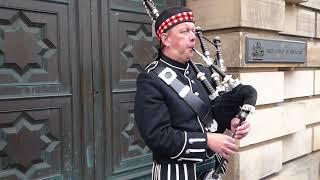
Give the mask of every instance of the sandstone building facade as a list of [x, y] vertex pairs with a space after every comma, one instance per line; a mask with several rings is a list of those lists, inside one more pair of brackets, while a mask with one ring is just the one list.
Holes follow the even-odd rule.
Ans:
[[[222, 40], [222, 48], [224, 56], [225, 65], [234, 76], [239, 77], [244, 84], [251, 84], [258, 90], [257, 110], [250, 118], [252, 125], [252, 130], [249, 136], [239, 142], [241, 149], [238, 155], [231, 160], [231, 167], [225, 179], [250, 180], [262, 179], [275, 180], [320, 180], [320, 67], [320, 1], [316, 0], [203, 0], [187, 0], [187, 6], [193, 9], [197, 18], [196, 22], [205, 31], [205, 35], [211, 39], [216, 36], [220, 36]], [[284, 59], [273, 62], [247, 62], [249, 44], [247, 43], [250, 38], [262, 40], [279, 40], [280, 42], [305, 42], [305, 63], [286, 62], [286, 56], [280, 56]], [[275, 45], [280, 43], [275, 41]]]

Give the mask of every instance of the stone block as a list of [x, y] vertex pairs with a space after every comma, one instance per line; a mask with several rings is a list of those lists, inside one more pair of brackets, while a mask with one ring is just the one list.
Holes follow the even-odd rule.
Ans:
[[286, 71], [288, 72], [284, 72], [284, 98], [286, 99], [291, 98], [308, 96], [313, 95], [314, 87], [313, 89], [314, 83], [314, 75], [313, 71]]
[[285, 12], [285, 24], [284, 31], [280, 33], [286, 34], [310, 37], [315, 37], [316, 23], [316, 13], [311, 10], [298, 6], [292, 5], [288, 4], [290, 5], [286, 5]]
[[320, 67], [320, 41], [316, 40], [318, 41], [308, 41], [307, 44], [307, 66], [316, 67]]
[[320, 110], [319, 112], [320, 106], [320, 98], [312, 98], [314, 99], [310, 99], [302, 102], [305, 104], [305, 108], [300, 110], [301, 113], [304, 114], [305, 124], [308, 125], [320, 122]]
[[[289, 124], [291, 119], [291, 121], [299, 124], [295, 129], [299, 131], [299, 128], [296, 128], [299, 127], [303, 129], [302, 127], [320, 122], [320, 113], [319, 109], [320, 105], [320, 98], [314, 98], [295, 102], [291, 102], [283, 104], [282, 103], [279, 107], [283, 109], [283, 118], [288, 119], [286, 120]], [[295, 131], [290, 131], [293, 132], [297, 132]], [[291, 129], [291, 130], [295, 130], [293, 129]], [[289, 133], [284, 133], [287, 134]]]
[[283, 30], [284, 21], [285, 13], [285, 3], [284, 1], [272, 0], [242, 0], [241, 3], [241, 26], [248, 27], [252, 27], [262, 29], [274, 30], [279, 31]]
[[320, 152], [315, 152], [296, 159], [288, 162], [288, 163], [283, 164], [282, 169], [281, 171], [273, 175], [263, 179], [266, 180], [320, 180], [320, 171], [319, 173], [320, 165]]
[[284, 93], [284, 82], [283, 84], [284, 78], [284, 73], [282, 72], [258, 72], [256, 73], [240, 73], [240, 80], [243, 84], [247, 84], [251, 85], [256, 88], [256, 89], [258, 93], [257, 105], [267, 104], [279, 102], [282, 102], [284, 98], [283, 91]]
[[[252, 27], [262, 29], [274, 30], [279, 31], [283, 30], [284, 21], [285, 5], [285, 1], [273, 0], [223, 0], [225, 1], [217, 0], [187, 0], [187, 6], [193, 9], [194, 13], [196, 17], [197, 24], [201, 24], [202, 28], [205, 30], [210, 30], [226, 28], [235, 27]], [[273, 19], [277, 19], [276, 21]]]
[[299, 4], [303, 6], [312, 8], [320, 10], [320, 1], [318, 0], [307, 0], [309, 1]]
[[316, 125], [318, 126], [313, 127], [313, 151], [315, 151], [320, 150], [320, 125]]
[[282, 138], [283, 146], [283, 157], [282, 161], [285, 162], [307, 154], [312, 152], [312, 128], [311, 128], [291, 134]]
[[307, 0], [285, 0], [285, 2], [292, 3], [296, 4], [297, 3], [301, 3], [309, 1]]
[[[319, 38], [320, 38], [320, 13], [317, 13], [317, 24], [316, 37]], [[319, 2], [320, 4], [320, 1]], [[319, 4], [319, 6], [320, 6], [320, 5]]]
[[276, 107], [272, 107], [264, 109], [259, 109], [253, 114], [248, 116], [247, 120], [251, 122], [251, 130], [247, 137], [243, 138], [240, 142], [239, 146], [242, 147], [247, 146], [251, 144], [254, 144], [273, 139], [286, 135], [300, 131], [305, 129], [305, 121], [303, 117], [299, 110], [302, 106], [301, 103], [286, 103], [280, 105]]
[[[240, 50], [241, 44], [241, 32], [237, 32], [233, 33], [219, 34], [214, 35], [206, 33], [205, 32], [205, 36], [212, 41], [214, 37], [219, 36], [221, 40], [221, 49], [224, 61], [224, 65], [227, 67], [240, 67], [240, 64], [242, 57]], [[203, 64], [205, 64], [205, 63], [195, 52], [193, 58], [194, 62], [199, 62]], [[210, 45], [208, 44], [209, 49], [211, 58], [212, 57], [214, 57], [216, 53], [216, 49]], [[200, 51], [201, 51], [199, 42], [197, 39], [196, 48]]]
[[277, 141], [272, 143], [263, 145], [255, 148], [246, 150], [239, 153], [239, 180], [257, 180], [269, 175], [280, 171], [282, 167], [282, 148], [283, 146], [281, 141]]
[[215, 0], [186, 0], [187, 7], [191, 8], [196, 16], [196, 20], [197, 24], [201, 25], [201, 26], [203, 30], [222, 29], [220, 28], [236, 27], [240, 26], [240, 5], [241, 1], [235, 0], [227, 0], [223, 1]]
[[[221, 39], [221, 50], [223, 55], [224, 63], [226, 67], [240, 67], [241, 65], [242, 56], [241, 49], [242, 43], [241, 38], [243, 38], [243, 33], [239, 32], [236, 32], [234, 33], [220, 34], [219, 36]], [[212, 50], [211, 54], [213, 55], [214, 58], [215, 50], [214, 48], [210, 49]], [[211, 39], [212, 39], [216, 36], [207, 36]]]
[[[316, 70], [315, 73], [315, 80], [314, 91], [314, 95], [319, 95], [320, 93], [320, 70]], [[319, 61], [320, 59], [320, 53], [319, 55]], [[319, 50], [320, 52], [320, 49]]]

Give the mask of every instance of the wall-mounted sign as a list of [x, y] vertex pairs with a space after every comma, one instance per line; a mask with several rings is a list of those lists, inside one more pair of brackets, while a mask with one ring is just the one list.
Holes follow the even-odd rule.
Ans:
[[246, 37], [246, 62], [251, 63], [255, 63], [259, 62], [263, 63], [268, 62], [283, 63], [281, 62], [298, 63], [302, 63], [306, 62], [306, 58], [307, 48], [306, 42], [300, 41], [277, 40], [262, 39], [250, 38]]

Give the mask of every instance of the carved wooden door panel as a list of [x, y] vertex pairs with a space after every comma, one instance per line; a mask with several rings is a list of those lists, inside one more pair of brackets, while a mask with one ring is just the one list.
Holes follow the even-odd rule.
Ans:
[[0, 0], [0, 7], [0, 179], [14, 180], [19, 179], [39, 179], [54, 180], [71, 179], [72, 162], [72, 108], [71, 75], [69, 54], [68, 0]]
[[[151, 152], [143, 142], [135, 125], [134, 118], [134, 99], [136, 88], [136, 79], [138, 75], [148, 63], [153, 62], [157, 52], [157, 39], [152, 37], [151, 28], [151, 21], [145, 11], [141, 0], [111, 0], [109, 9], [110, 21], [110, 67], [111, 72], [105, 76], [111, 76], [112, 81], [111, 86], [111, 100], [112, 118], [107, 123], [107, 129], [109, 136], [106, 143], [112, 147], [107, 149], [107, 177], [111, 179], [150, 179], [152, 159]], [[160, 11], [169, 6], [181, 5], [182, 2], [175, 0], [155, 0], [156, 6]]]

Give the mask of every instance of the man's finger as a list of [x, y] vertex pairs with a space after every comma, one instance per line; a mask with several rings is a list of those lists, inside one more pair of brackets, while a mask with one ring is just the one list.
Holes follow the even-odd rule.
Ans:
[[241, 126], [237, 127], [236, 131], [237, 130], [238, 131], [244, 130], [250, 127], [250, 123], [249, 123], [245, 121], [246, 122], [243, 122]]
[[[227, 143], [226, 145], [227, 149], [229, 149], [233, 151], [238, 151], [238, 149], [239, 149], [237, 145], [232, 143]], [[231, 152], [230, 151], [230, 153], [231, 153]]]

